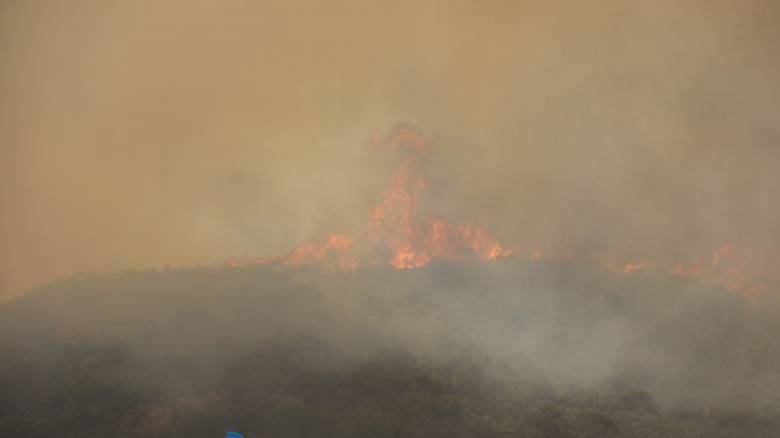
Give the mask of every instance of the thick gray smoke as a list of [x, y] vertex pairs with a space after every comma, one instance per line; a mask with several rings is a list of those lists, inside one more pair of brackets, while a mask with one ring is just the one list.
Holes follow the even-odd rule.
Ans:
[[[778, 412], [776, 371], [780, 356], [773, 334], [780, 328], [774, 316], [780, 308], [777, 301], [765, 301], [760, 309], [722, 289], [696, 281], [648, 273], [623, 278], [600, 270], [595, 266], [556, 261], [524, 262], [508, 259], [487, 265], [476, 262], [454, 265], [437, 263], [418, 270], [367, 268], [347, 272], [309, 268], [280, 268], [271, 266], [132, 272], [98, 276], [79, 276], [44, 287], [1, 309], [3, 327], [2, 348], [9, 352], [35, 351], [33, 363], [59, 355], [63, 345], [87, 343], [118, 345], [147, 362], [142, 368], [175, 373], [178, 368], [224, 369], [226, 363], [270, 343], [295, 346], [302, 339], [315, 339], [333, 348], [331, 353], [308, 364], [314, 368], [346, 367], [392, 347], [439, 362], [458, 361], [463, 352], [511, 365], [510, 376], [523, 382], [545, 382], [568, 392], [573, 387], [598, 392], [623, 379], [647, 392], [664, 409], [727, 409], [752, 412]], [[184, 363], [164, 363], [165, 358], [177, 358]]]

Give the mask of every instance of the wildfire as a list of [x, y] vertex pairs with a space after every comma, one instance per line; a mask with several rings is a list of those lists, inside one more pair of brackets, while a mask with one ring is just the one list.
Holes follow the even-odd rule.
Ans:
[[738, 250], [731, 244], [724, 244], [716, 249], [712, 254], [709, 261], [702, 259], [692, 264], [679, 264], [673, 268], [672, 273], [679, 276], [697, 278], [718, 284], [731, 292], [745, 297], [755, 303], [758, 297], [765, 292], [768, 286], [768, 277], [771, 272], [766, 262], [751, 251], [743, 250]]
[[517, 248], [504, 246], [482, 227], [472, 224], [456, 225], [441, 217], [420, 218], [418, 207], [421, 196], [428, 186], [420, 168], [421, 160], [429, 144], [418, 129], [406, 126], [397, 129], [387, 138], [375, 132], [368, 141], [375, 147], [397, 151], [400, 156], [400, 165], [393, 174], [381, 201], [369, 210], [367, 226], [365, 232], [354, 238], [341, 234], [331, 234], [324, 239], [305, 243], [280, 257], [243, 262], [232, 260], [231, 265], [277, 263], [286, 266], [320, 264], [345, 269], [354, 269], [362, 263], [372, 263], [375, 259], [359, 260], [355, 253], [365, 254], [380, 253], [388, 254], [384, 263], [398, 269], [410, 269], [419, 268], [438, 260], [453, 261], [471, 258], [488, 261], [515, 254]]
[[[410, 126], [404, 126], [394, 130], [388, 137], [375, 132], [369, 139], [369, 144], [376, 148], [394, 151], [399, 161], [380, 202], [369, 209], [367, 225], [363, 233], [354, 237], [341, 234], [331, 234], [322, 239], [302, 244], [284, 255], [265, 259], [232, 260], [227, 263], [234, 266], [275, 263], [284, 266], [321, 265], [349, 271], [365, 264], [385, 264], [397, 269], [417, 269], [436, 261], [454, 262], [471, 259], [487, 262], [510, 256], [521, 256], [531, 262], [552, 259], [574, 262], [583, 258], [567, 251], [555, 252], [538, 248], [531, 249], [527, 254], [521, 255], [517, 246], [504, 246], [483, 227], [473, 224], [455, 224], [440, 216], [421, 217], [419, 204], [428, 184], [421, 169], [421, 162], [427, 150], [428, 142], [418, 129]], [[753, 302], [767, 289], [769, 268], [755, 268], [762, 265], [755, 255], [747, 251], [739, 251], [730, 243], [717, 248], [709, 258], [701, 258], [697, 262], [677, 264], [667, 271], [673, 275], [714, 283]], [[604, 256], [594, 258], [607, 272], [622, 276], [630, 276], [654, 268], [668, 265], [640, 260], [621, 260], [608, 251]]]
[[618, 263], [606, 258], [602, 258], [602, 264], [605, 269], [610, 272], [626, 276], [638, 273], [649, 268], [650, 264], [645, 261], [630, 261], [622, 263]]
[[514, 254], [516, 248], [505, 248], [483, 228], [472, 224], [455, 225], [441, 217], [429, 217], [419, 222], [415, 213], [421, 194], [428, 186], [419, 169], [419, 160], [425, 151], [427, 142], [416, 129], [404, 128], [396, 131], [394, 135], [383, 141], [378, 136], [373, 138], [373, 143], [405, 151], [408, 155], [394, 175], [381, 203], [370, 210], [368, 232], [371, 241], [384, 243], [391, 251], [390, 265], [400, 269], [420, 268], [435, 260], [446, 260], [451, 261], [473, 256], [486, 261], [508, 256]]
[[283, 265], [298, 265], [321, 262], [325, 261], [329, 254], [343, 252], [347, 251], [353, 244], [351, 239], [343, 235], [337, 234], [328, 235], [324, 240], [307, 243], [296, 248], [289, 253], [282, 260]]

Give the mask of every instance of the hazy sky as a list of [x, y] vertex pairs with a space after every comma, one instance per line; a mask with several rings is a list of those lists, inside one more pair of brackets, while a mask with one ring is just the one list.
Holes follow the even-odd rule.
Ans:
[[698, 253], [726, 240], [771, 249], [778, 243], [780, 171], [780, 52], [780, 7], [775, 0], [629, 1], [203, 1], [3, 0], [0, 9], [0, 299], [19, 294], [29, 286], [77, 271], [208, 264], [233, 256], [266, 256], [282, 252], [299, 242], [331, 231], [360, 231], [367, 209], [380, 195], [390, 165], [365, 143], [372, 131], [389, 129], [399, 121], [414, 121], [436, 139], [429, 162], [432, 207], [458, 220], [485, 223], [505, 242], [546, 245], [580, 240], [639, 254]]

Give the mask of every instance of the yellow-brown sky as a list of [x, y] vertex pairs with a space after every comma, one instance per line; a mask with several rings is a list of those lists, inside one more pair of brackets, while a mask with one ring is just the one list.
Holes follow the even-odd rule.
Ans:
[[203, 1], [4, 0], [0, 7], [0, 299], [18, 295], [29, 286], [77, 271], [210, 264], [231, 256], [269, 256], [327, 231], [359, 231], [367, 206], [379, 196], [388, 168], [364, 143], [370, 133], [410, 119], [435, 136], [435, 159], [429, 164], [435, 208], [452, 216], [489, 225], [504, 241], [545, 244], [574, 240], [597, 241], [634, 253], [694, 253], [726, 239], [771, 248], [777, 243], [780, 154], [780, 53], [779, 8], [774, 0], [633, 2], [627, 1]]

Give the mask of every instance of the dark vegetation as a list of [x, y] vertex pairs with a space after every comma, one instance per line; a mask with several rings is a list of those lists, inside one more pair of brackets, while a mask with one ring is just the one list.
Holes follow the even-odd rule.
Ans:
[[[315, 270], [277, 271], [269, 267], [173, 270], [77, 276], [37, 289], [0, 310], [0, 437], [221, 437], [228, 428], [249, 437], [776, 437], [780, 427], [777, 405], [777, 354], [772, 335], [776, 325], [767, 310], [755, 309], [718, 289], [658, 278], [617, 279], [595, 274], [590, 276], [559, 266], [528, 267], [500, 264], [492, 267], [466, 266], [402, 272], [373, 270], [345, 274]], [[622, 354], [609, 360], [596, 348], [585, 362], [612, 369], [604, 374], [584, 366], [573, 378], [546, 360], [573, 361], [610, 336], [625, 338], [620, 334], [592, 328], [616, 316], [626, 323], [615, 330], [631, 331], [631, 345], [615, 344]], [[536, 330], [549, 350], [540, 354], [502, 347], [524, 330]], [[663, 356], [662, 365], [647, 365], [647, 357]], [[541, 332], [541, 321], [553, 321], [556, 328]]]

